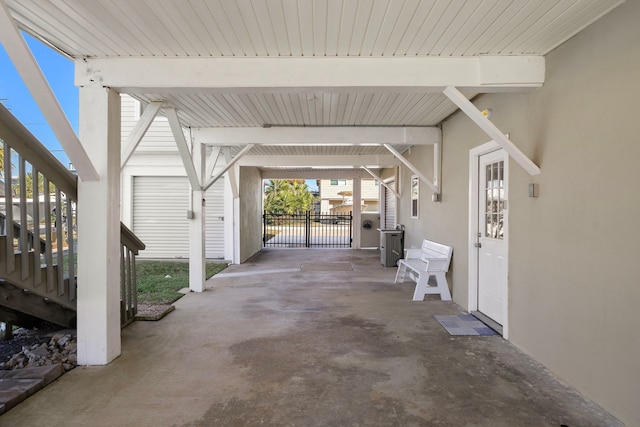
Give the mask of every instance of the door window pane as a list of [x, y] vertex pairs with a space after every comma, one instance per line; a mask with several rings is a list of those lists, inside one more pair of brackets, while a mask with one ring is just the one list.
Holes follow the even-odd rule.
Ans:
[[485, 237], [495, 239], [504, 239], [504, 210], [506, 204], [504, 198], [504, 161], [499, 161], [485, 166], [485, 193], [486, 197], [485, 210]]

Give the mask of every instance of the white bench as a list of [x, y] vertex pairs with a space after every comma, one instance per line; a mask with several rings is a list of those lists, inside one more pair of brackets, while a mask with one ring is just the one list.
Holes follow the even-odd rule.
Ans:
[[[403, 283], [407, 275], [416, 282], [413, 301], [423, 301], [426, 294], [440, 294], [441, 299], [447, 301], [451, 300], [451, 296], [446, 278], [446, 274], [449, 268], [452, 252], [452, 247], [424, 239], [420, 249], [406, 249], [405, 258], [398, 261], [398, 268], [394, 283]], [[430, 276], [435, 276], [437, 285], [432, 287], [428, 284]]]

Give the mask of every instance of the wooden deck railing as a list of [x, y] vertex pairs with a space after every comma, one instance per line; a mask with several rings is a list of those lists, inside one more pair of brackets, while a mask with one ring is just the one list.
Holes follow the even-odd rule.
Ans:
[[[0, 163], [0, 235], [4, 236], [1, 264], [2, 279], [67, 308], [76, 309], [77, 235], [76, 221], [77, 203], [77, 177], [64, 167], [5, 107], [0, 104], [0, 153], [4, 159]], [[131, 322], [136, 313], [135, 270], [135, 256], [145, 246], [134, 234], [123, 225], [121, 231], [121, 283], [122, 316], [121, 323], [125, 325]]]

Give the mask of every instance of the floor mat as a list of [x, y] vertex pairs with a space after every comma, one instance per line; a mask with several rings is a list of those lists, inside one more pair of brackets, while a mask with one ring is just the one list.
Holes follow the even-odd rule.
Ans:
[[433, 316], [447, 331], [450, 335], [461, 336], [484, 336], [497, 335], [497, 333], [473, 316], [469, 314], [461, 314], [459, 315], [435, 315]]

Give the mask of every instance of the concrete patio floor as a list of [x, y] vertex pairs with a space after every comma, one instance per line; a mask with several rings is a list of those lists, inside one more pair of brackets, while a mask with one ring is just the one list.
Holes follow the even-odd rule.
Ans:
[[395, 269], [381, 267], [377, 251], [333, 250], [284, 250], [266, 250], [244, 265], [234, 265], [207, 282], [207, 292], [187, 295], [176, 303], [176, 310], [158, 322], [137, 322], [123, 330], [123, 355], [105, 367], [78, 367], [0, 417], [0, 426], [255, 426], [260, 425], [285, 426], [590, 426], [619, 425], [615, 419], [556, 379], [500, 336], [452, 337], [433, 319], [433, 314], [458, 314], [460, 307], [430, 295], [425, 302], [412, 302], [413, 285], [393, 285]]

